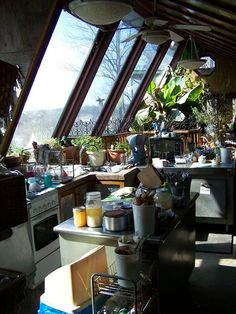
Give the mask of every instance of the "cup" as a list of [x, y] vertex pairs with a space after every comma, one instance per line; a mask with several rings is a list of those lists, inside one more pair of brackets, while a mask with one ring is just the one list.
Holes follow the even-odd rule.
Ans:
[[155, 232], [155, 206], [154, 204], [148, 205], [140, 204], [142, 205], [138, 205], [132, 204], [133, 209], [133, 213], [134, 225], [135, 234], [142, 238]]
[[220, 148], [221, 158], [221, 162], [224, 163], [231, 163], [232, 161], [232, 148], [230, 147], [222, 147]]
[[167, 167], [169, 165], [169, 161], [165, 159], [156, 158], [152, 158], [152, 163], [154, 167], [159, 168]]
[[139, 255], [135, 250], [135, 249], [129, 246], [120, 246], [115, 249], [115, 261], [117, 273], [117, 276], [122, 277], [129, 279], [129, 280], [123, 280], [119, 279], [119, 285], [123, 287], [130, 288], [134, 286], [132, 282], [130, 280], [132, 280], [136, 282], [139, 280], [139, 276], [140, 266]]

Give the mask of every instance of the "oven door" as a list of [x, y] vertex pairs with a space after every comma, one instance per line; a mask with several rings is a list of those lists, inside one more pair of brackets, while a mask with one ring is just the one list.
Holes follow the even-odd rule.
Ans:
[[35, 263], [36, 263], [44, 258], [59, 248], [59, 237], [57, 233], [52, 230], [59, 222], [59, 210], [58, 206], [55, 207], [50, 209], [30, 219], [31, 230], [32, 242], [33, 251]]

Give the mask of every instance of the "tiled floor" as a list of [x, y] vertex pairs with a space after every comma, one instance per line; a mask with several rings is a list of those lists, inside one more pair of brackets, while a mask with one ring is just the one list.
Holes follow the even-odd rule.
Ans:
[[[231, 314], [236, 313], [236, 254], [222, 254], [197, 252], [196, 257], [195, 268], [189, 280], [189, 284], [186, 289], [179, 293], [182, 297], [178, 298], [178, 303], [171, 314], [175, 314], [177, 310], [181, 309], [181, 314]], [[14, 314], [36, 314], [38, 309], [40, 296], [44, 291], [43, 285], [34, 290], [27, 291], [25, 300], [23, 301]], [[236, 252], [236, 244], [234, 244], [234, 252]], [[1, 314], [10, 314], [8, 313], [0, 313]]]

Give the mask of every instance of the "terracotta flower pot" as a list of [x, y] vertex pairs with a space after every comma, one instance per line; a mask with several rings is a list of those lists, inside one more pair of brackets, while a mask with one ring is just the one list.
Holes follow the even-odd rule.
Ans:
[[108, 160], [114, 162], [118, 163], [116, 164], [121, 164], [123, 161], [123, 156], [125, 153], [125, 151], [123, 150], [116, 150], [108, 149], [107, 152]]
[[74, 162], [75, 164], [79, 163], [79, 148], [76, 146], [68, 146], [70, 147], [65, 147], [64, 149], [66, 162], [69, 163], [70, 163]]

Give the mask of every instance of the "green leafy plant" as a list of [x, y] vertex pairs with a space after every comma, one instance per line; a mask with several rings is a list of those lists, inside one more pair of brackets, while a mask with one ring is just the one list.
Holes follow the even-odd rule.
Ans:
[[42, 142], [45, 144], [48, 144], [51, 150], [55, 150], [62, 151], [63, 149], [63, 144], [62, 146], [61, 142], [59, 138], [55, 138], [51, 137], [53, 138], [46, 139]]
[[116, 143], [112, 145], [111, 144], [111, 149], [113, 150], [122, 151], [126, 153], [126, 155], [129, 155], [131, 152], [131, 148], [129, 143], [120, 143], [118, 142]]
[[9, 147], [7, 155], [10, 156], [20, 156], [18, 157], [26, 156], [30, 157], [31, 153], [31, 152], [22, 147], [21, 147], [10, 145], [10, 147]]
[[189, 71], [177, 68], [175, 72], [171, 70], [170, 72], [169, 79], [162, 88], [158, 87], [154, 82], [151, 82], [147, 90], [146, 96], [141, 104], [140, 108], [136, 114], [132, 130], [138, 131], [143, 130], [149, 130], [153, 128], [152, 126], [153, 122], [157, 121], [159, 122], [166, 121], [169, 127], [172, 125], [173, 121], [182, 121], [187, 117], [192, 114], [192, 108], [196, 107], [200, 107], [202, 98], [205, 91], [205, 86], [204, 82]]
[[11, 156], [11, 157], [15, 156], [16, 157], [20, 157], [21, 159], [21, 161], [26, 162], [30, 159], [31, 153], [30, 151], [25, 149], [26, 148], [10, 145], [7, 153], [7, 156]]
[[92, 151], [101, 150], [105, 149], [105, 145], [102, 137], [96, 136], [87, 135], [83, 135], [76, 138], [71, 140], [71, 141], [73, 145], [77, 145], [80, 149], [82, 146], [89, 145], [87, 150]]
[[214, 141], [214, 143], [218, 141], [222, 142], [230, 128], [230, 124], [232, 117], [232, 113], [229, 109], [230, 105], [227, 100], [224, 96], [216, 96], [209, 94], [205, 100], [202, 104], [201, 108], [193, 108], [193, 115], [195, 119], [200, 125], [204, 125], [205, 129], [205, 137], [208, 142]]

